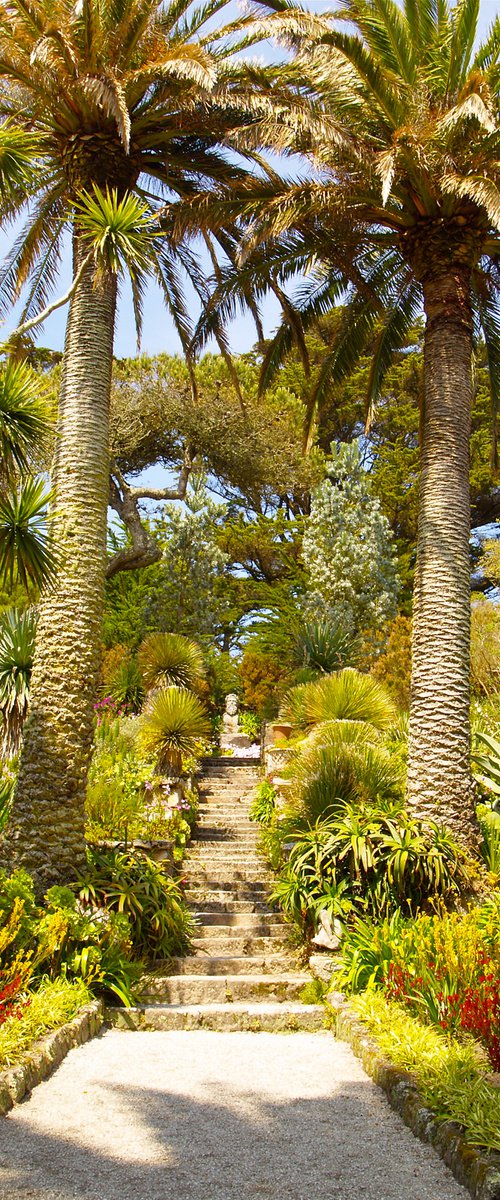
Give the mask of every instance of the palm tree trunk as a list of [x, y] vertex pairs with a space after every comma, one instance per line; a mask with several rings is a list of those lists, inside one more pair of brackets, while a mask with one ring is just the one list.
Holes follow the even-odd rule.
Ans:
[[[59, 563], [55, 586], [41, 600], [31, 691], [31, 709], [26, 727], [13, 809], [6, 842], [9, 866], [23, 866], [34, 876], [39, 893], [56, 882], [71, 880], [84, 862], [84, 809], [87, 774], [93, 736], [93, 707], [99, 656], [106, 556], [106, 523], [109, 488], [109, 404], [113, 348], [116, 284], [111, 276], [96, 280], [90, 263], [72, 298], [67, 325], [57, 441], [52, 481], [54, 494], [50, 527]], [[75, 236], [75, 271], [81, 253]]]
[[472, 393], [472, 321], [470, 303], [470, 271], [460, 266], [424, 282], [426, 321], [424, 356], [424, 412], [417, 564], [415, 579], [409, 755], [407, 800], [421, 818], [441, 821], [451, 828], [463, 843], [475, 843], [475, 819], [470, 761], [470, 557], [469, 550], [470, 522], [469, 458]]

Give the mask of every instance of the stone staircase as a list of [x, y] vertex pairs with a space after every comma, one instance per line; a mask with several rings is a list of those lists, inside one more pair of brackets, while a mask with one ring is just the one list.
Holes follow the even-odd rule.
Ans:
[[272, 876], [257, 851], [258, 827], [248, 819], [248, 810], [258, 778], [255, 764], [239, 761], [237, 765], [227, 760], [206, 767], [202, 785], [199, 823], [182, 868], [187, 882], [186, 899], [194, 914], [197, 926], [192, 955], [174, 960], [144, 978], [140, 1007], [108, 1010], [114, 1025], [123, 1029], [167, 1030], [205, 1028], [217, 1030], [310, 1030], [324, 1027], [324, 1011], [321, 1005], [303, 1005], [299, 996], [312, 976], [298, 968], [289, 946], [282, 918], [267, 902]]

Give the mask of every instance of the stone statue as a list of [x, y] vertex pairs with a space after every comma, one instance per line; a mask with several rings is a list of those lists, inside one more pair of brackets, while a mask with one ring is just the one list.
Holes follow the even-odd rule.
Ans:
[[239, 700], [236, 694], [231, 693], [226, 696], [225, 705], [225, 710], [222, 719], [222, 729], [220, 739], [220, 745], [221, 749], [238, 750], [245, 749], [251, 745], [251, 739], [245, 734], [240, 732], [238, 714]]

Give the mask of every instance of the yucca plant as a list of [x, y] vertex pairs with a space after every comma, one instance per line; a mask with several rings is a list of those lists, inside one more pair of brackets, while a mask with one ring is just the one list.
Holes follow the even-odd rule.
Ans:
[[289, 691], [283, 701], [280, 716], [289, 720], [301, 730], [308, 731], [321, 722], [335, 720], [349, 720], [368, 723], [378, 730], [386, 730], [395, 719], [396, 713], [395, 707], [385, 688], [370, 676], [351, 668], [344, 669], [319, 680], [297, 686]]
[[144, 687], [142, 674], [135, 658], [131, 657], [125, 657], [116, 669], [109, 692], [114, 702], [124, 710], [134, 713], [138, 712], [144, 699]]
[[377, 739], [377, 734], [373, 727], [364, 722], [333, 721], [323, 724], [300, 744], [286, 772], [291, 782], [291, 801], [296, 811], [305, 821], [313, 823], [327, 812], [346, 804], [370, 800], [389, 809], [401, 807], [402, 771], [400, 760], [391, 754]]
[[0, 732], [2, 757], [10, 758], [19, 752], [24, 722], [28, 711], [30, 682], [34, 651], [36, 627], [36, 615], [33, 609], [29, 609], [22, 613], [12, 608], [0, 616], [0, 711], [2, 718], [2, 724]]
[[178, 775], [181, 771], [183, 755], [190, 755], [196, 752], [199, 743], [209, 738], [211, 729], [210, 721], [206, 710], [197, 697], [185, 689], [172, 685], [154, 694], [141, 718], [138, 736], [141, 747], [146, 753], [155, 755], [159, 771], [166, 770]]
[[297, 633], [294, 651], [296, 666], [310, 668], [326, 674], [354, 664], [358, 653], [358, 643], [356, 638], [340, 621], [319, 617], [310, 616], [302, 623]]
[[149, 634], [143, 641], [138, 652], [138, 663], [145, 689], [149, 691], [154, 689], [174, 686], [193, 689], [204, 674], [204, 663], [202, 651], [196, 642], [178, 633], [160, 633]]

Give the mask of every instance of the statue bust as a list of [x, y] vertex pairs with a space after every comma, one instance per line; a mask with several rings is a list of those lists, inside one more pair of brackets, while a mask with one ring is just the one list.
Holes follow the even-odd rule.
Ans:
[[238, 713], [239, 702], [237, 694], [227, 694], [225, 701], [225, 710], [222, 719], [223, 729], [225, 734], [237, 733], [239, 728]]
[[222, 717], [222, 726], [220, 738], [220, 745], [221, 749], [236, 753], [240, 750], [247, 749], [251, 744], [251, 740], [247, 735], [240, 732], [238, 714], [239, 702], [238, 695], [231, 693], [226, 696], [225, 703], [225, 710]]

